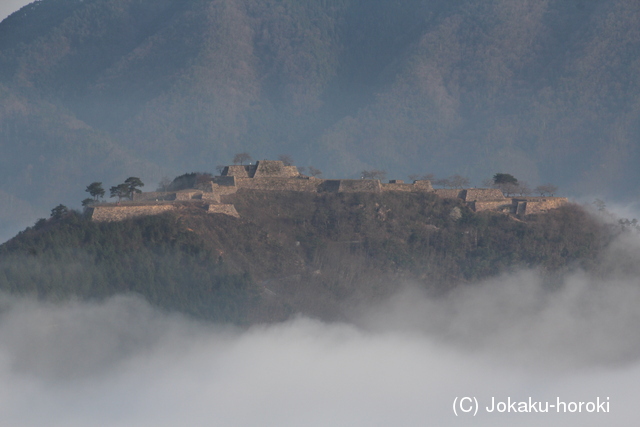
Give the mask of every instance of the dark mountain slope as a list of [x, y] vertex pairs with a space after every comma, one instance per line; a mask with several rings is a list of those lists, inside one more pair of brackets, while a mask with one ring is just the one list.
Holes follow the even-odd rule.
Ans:
[[84, 298], [97, 299], [120, 293], [137, 292], [156, 305], [209, 319], [244, 323], [280, 319], [300, 312], [324, 318], [337, 319], [357, 303], [377, 301], [410, 282], [436, 293], [521, 267], [538, 268], [552, 277], [580, 266], [589, 269], [612, 237], [608, 230], [574, 205], [521, 222], [501, 214], [475, 214], [456, 201], [422, 193], [379, 194], [307, 193], [240, 190], [232, 199], [242, 219], [210, 214], [186, 208], [173, 214], [112, 223], [94, 223], [74, 213], [61, 220], [42, 220], [0, 247], [0, 290], [48, 299]]

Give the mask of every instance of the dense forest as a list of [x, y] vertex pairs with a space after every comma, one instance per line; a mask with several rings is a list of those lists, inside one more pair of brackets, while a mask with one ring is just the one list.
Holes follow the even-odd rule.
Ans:
[[182, 170], [213, 171], [216, 165], [228, 163], [235, 152], [249, 151], [257, 160], [290, 153], [300, 166], [318, 166], [327, 177], [350, 178], [365, 168], [387, 170], [393, 179], [416, 173], [433, 173], [440, 177], [461, 174], [478, 184], [498, 170], [514, 174], [532, 186], [552, 181], [572, 195], [606, 194], [629, 198], [637, 196], [640, 87], [640, 5], [635, 0], [526, 0], [522, 1], [428, 0], [324, 0], [301, 2], [277, 0], [41, 0], [25, 7], [0, 22], [0, 182], [0, 197], [12, 202], [0, 204], [0, 234], [13, 235], [19, 224], [29, 225], [56, 203], [80, 201], [85, 181], [118, 181], [133, 174], [150, 183]]
[[547, 214], [526, 217], [526, 221], [493, 212], [473, 213], [460, 200], [442, 199], [430, 193], [307, 193], [241, 190], [231, 199], [242, 218], [208, 214], [195, 209], [119, 222], [97, 223], [74, 211], [48, 219], [42, 219], [0, 247], [0, 290], [15, 294], [25, 294], [48, 300], [75, 298], [98, 299], [121, 293], [137, 293], [161, 308], [180, 311], [199, 318], [243, 324], [265, 321], [281, 320], [297, 313], [337, 320], [358, 304], [378, 301], [409, 285], [415, 285], [436, 296], [459, 286], [470, 286], [479, 280], [522, 268], [539, 269], [552, 289], [563, 274], [578, 268], [595, 269], [602, 253], [616, 233], [575, 205], [568, 205]]

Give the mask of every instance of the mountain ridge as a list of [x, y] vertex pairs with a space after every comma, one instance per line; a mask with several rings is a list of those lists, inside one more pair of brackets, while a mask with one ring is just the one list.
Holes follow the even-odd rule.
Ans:
[[[414, 0], [398, 4], [381, 1], [342, 0], [301, 3], [260, 0], [153, 1], [147, 0], [43, 0], [23, 8], [0, 23], [0, 142], [8, 158], [0, 180], [0, 189], [21, 199], [33, 212], [45, 213], [54, 198], [68, 204], [81, 199], [84, 182], [70, 182], [60, 171], [90, 165], [104, 171], [103, 181], [118, 180], [123, 176], [142, 175], [147, 183], [186, 169], [209, 171], [238, 152], [248, 151], [258, 158], [273, 158], [280, 154], [291, 154], [299, 164], [320, 167], [327, 176], [356, 177], [362, 169], [383, 169], [400, 178], [409, 173], [462, 174], [477, 182], [503, 170], [533, 184], [553, 182], [577, 196], [605, 193], [630, 200], [637, 196], [635, 160], [640, 129], [639, 50], [640, 7], [632, 1], [524, 1], [454, 2]], [[89, 153], [73, 156], [78, 135], [73, 126], [83, 126], [86, 140], [100, 140], [114, 148], [107, 161]], [[37, 164], [43, 181], [53, 183], [47, 193], [23, 179]], [[36, 161], [52, 140], [60, 150], [42, 164]], [[14, 214], [3, 218], [3, 228], [17, 227]], [[32, 110], [15, 110], [17, 99], [34, 106]], [[78, 180], [90, 181], [89, 173], [77, 172]]]

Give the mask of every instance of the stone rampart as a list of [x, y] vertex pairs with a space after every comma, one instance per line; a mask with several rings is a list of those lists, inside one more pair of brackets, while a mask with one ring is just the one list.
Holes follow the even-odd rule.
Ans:
[[468, 202], [473, 201], [485, 201], [506, 200], [506, 199], [501, 190], [497, 189], [489, 188], [474, 188], [464, 190], [463, 196], [464, 200]]
[[94, 221], [121, 221], [126, 219], [144, 216], [155, 215], [170, 211], [177, 209], [177, 206], [170, 204], [162, 204], [160, 205], [135, 205], [131, 206], [123, 205], [116, 205], [94, 206], [90, 208], [91, 218]]
[[220, 196], [221, 196], [220, 192], [215, 193], [213, 192], [203, 192], [201, 198], [204, 201], [208, 201], [218, 203], [220, 203]]
[[234, 176], [217, 176], [213, 178], [212, 184], [214, 184], [222, 187], [223, 186], [231, 187], [236, 185], [236, 177]]
[[207, 208], [207, 213], [216, 213], [223, 214], [235, 217], [240, 219], [240, 216], [235, 208], [234, 204], [210, 204]]
[[252, 177], [255, 173], [256, 165], [229, 165], [224, 168], [221, 174], [223, 176], [248, 177]]
[[143, 192], [139, 193], [133, 193], [133, 202], [148, 201], [171, 201], [176, 200], [176, 192]]
[[386, 192], [390, 191], [411, 192], [415, 191], [415, 187], [411, 184], [397, 183], [381, 183], [381, 187], [382, 191]]
[[458, 198], [463, 198], [462, 195], [463, 190], [457, 189], [435, 189], [434, 192], [436, 195], [442, 198], [449, 198], [453, 199]]
[[252, 178], [280, 177], [278, 178], [292, 178], [300, 175], [296, 166], [285, 166], [282, 161], [262, 160], [256, 163], [256, 171]]
[[[93, 218], [98, 221], [114, 221], [138, 216], [151, 215], [174, 209], [179, 205], [197, 206], [213, 213], [219, 213], [239, 217], [233, 205], [220, 203], [225, 201], [225, 196], [235, 193], [240, 189], [305, 192], [362, 193], [403, 192], [430, 192], [442, 198], [460, 199], [475, 211], [486, 211], [509, 212], [518, 215], [547, 212], [568, 202], [567, 198], [549, 197], [528, 197], [506, 198], [500, 189], [488, 188], [456, 189], [433, 189], [430, 180], [416, 180], [411, 185], [401, 180], [391, 180], [385, 184], [376, 179], [349, 179], [327, 180], [301, 175], [295, 166], [287, 166], [281, 161], [262, 160], [253, 165], [232, 165], [224, 167], [221, 174], [195, 188], [187, 189], [175, 192], [154, 192], [135, 194], [133, 199], [141, 205], [105, 206], [99, 205], [93, 208]], [[172, 201], [176, 203], [152, 204], [148, 202]]]
[[227, 195], [236, 193], [238, 189], [235, 185], [235, 179], [234, 177], [233, 186], [225, 185], [220, 185], [216, 183], [211, 182], [211, 192], [220, 196], [225, 196]]
[[244, 188], [258, 190], [289, 191], [314, 192], [318, 191], [319, 187], [322, 183], [322, 180], [297, 178], [282, 178], [271, 177], [267, 178], [236, 178], [236, 184], [237, 188]]
[[339, 191], [340, 185], [340, 180], [322, 180], [318, 187], [318, 192], [333, 192], [337, 193]]
[[376, 179], [344, 179], [339, 181], [339, 185], [338, 192], [345, 192], [349, 193], [358, 192], [367, 192], [378, 193], [382, 191], [382, 186], [380, 181]]
[[194, 190], [181, 190], [176, 193], [176, 197], [175, 200], [180, 201], [197, 200], [201, 200], [203, 192], [202, 191]]
[[421, 190], [422, 191], [430, 191], [430, 192], [434, 191], [430, 180], [415, 180], [413, 184], [416, 188]]
[[388, 184], [382, 183], [381, 185], [382, 191], [390, 191], [413, 192], [434, 192], [433, 188], [431, 185], [430, 181], [426, 180], [414, 181], [413, 184], [404, 183], [400, 180], [391, 180]]
[[476, 212], [487, 211], [493, 211], [510, 212], [512, 205], [511, 200], [505, 198], [502, 200], [480, 201], [475, 201], [467, 202], [469, 207]]
[[519, 198], [512, 198], [514, 206], [517, 206], [520, 201], [520, 203], [525, 202], [524, 214], [531, 214], [544, 213], [550, 210], [558, 208], [568, 203], [568, 199], [563, 197], [517, 197]]

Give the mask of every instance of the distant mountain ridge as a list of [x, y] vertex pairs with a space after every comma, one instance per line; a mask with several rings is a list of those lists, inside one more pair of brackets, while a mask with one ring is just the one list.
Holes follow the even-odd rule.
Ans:
[[183, 170], [212, 171], [217, 164], [227, 163], [236, 152], [249, 151], [256, 159], [291, 154], [298, 164], [319, 167], [328, 176], [357, 177], [361, 169], [386, 169], [391, 177], [404, 178], [410, 173], [463, 174], [477, 183], [497, 172], [508, 172], [533, 185], [551, 181], [573, 195], [604, 193], [619, 197], [636, 198], [638, 139], [640, 132], [640, 4], [631, 0], [480, 1], [406, 1], [322, 0], [307, 2], [261, 0], [43, 0], [25, 7], [0, 23], [0, 141], [4, 155], [0, 163], [0, 190], [23, 208], [0, 208], [0, 232], [43, 215], [55, 202], [80, 203], [85, 185], [96, 179], [117, 182], [130, 175], [142, 176], [147, 183]]

